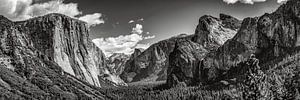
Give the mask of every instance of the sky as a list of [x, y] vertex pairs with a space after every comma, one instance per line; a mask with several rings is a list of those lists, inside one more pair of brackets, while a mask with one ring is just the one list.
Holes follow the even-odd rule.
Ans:
[[247, 17], [252, 17], [259, 16], [265, 13], [269, 13], [275, 11], [277, 7], [287, 1], [285, 0], [0, 0], [0, 14], [5, 16], [12, 20], [16, 21], [25, 20], [33, 17], [40, 16], [50, 13], [61, 13], [80, 20], [87, 22], [90, 28], [90, 37], [97, 46], [108, 56], [114, 53], [123, 53], [128, 54], [132, 53], [135, 48], [143, 48], [145, 49], [154, 43], [183, 33], [188, 34], [193, 34], [198, 23], [199, 18], [204, 15], [211, 15], [217, 17], [220, 13], [229, 14], [241, 20]]

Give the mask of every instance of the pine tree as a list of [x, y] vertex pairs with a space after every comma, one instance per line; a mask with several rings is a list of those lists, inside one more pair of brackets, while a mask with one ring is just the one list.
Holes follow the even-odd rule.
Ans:
[[245, 78], [244, 83], [243, 94], [243, 98], [247, 100], [259, 100], [265, 96], [260, 92], [265, 92], [260, 90], [263, 88], [262, 82], [263, 83], [264, 78], [264, 74], [260, 69], [259, 65], [259, 61], [260, 60], [256, 59], [252, 54], [250, 58], [246, 63], [246, 65], [247, 69]]

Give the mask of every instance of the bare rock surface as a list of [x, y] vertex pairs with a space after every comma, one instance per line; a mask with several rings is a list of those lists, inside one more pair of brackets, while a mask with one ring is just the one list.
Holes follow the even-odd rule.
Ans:
[[231, 39], [227, 41], [220, 47], [215, 51], [210, 53], [204, 58], [203, 63], [201, 67], [205, 70], [208, 80], [213, 80], [222, 75], [220, 72], [213, 70], [229, 70], [232, 66], [236, 66], [239, 63], [245, 61], [249, 58], [251, 54], [255, 54], [258, 59], [260, 60], [261, 64], [267, 63], [275, 59], [289, 55], [295, 52], [299, 51], [300, 42], [300, 33], [299, 35], [300, 26], [299, 22], [300, 20], [299, 16], [300, 4], [300, 0], [290, 0], [285, 4], [281, 5], [275, 12], [271, 13], [267, 13], [261, 16], [252, 18], [245, 18], [242, 23], [242, 25], [237, 34]]
[[[101, 92], [99, 90], [96, 86], [92, 85], [86, 80], [82, 77], [88, 78], [83, 75], [79, 78], [78, 75], [74, 77], [75, 70], [73, 70], [74, 74], [64, 68], [70, 67], [68, 66], [63, 66], [59, 63], [55, 57], [55, 52], [54, 48], [50, 48], [55, 45], [56, 38], [51, 37], [54, 35], [67, 35], [72, 33], [61, 34], [53, 32], [55, 29], [55, 25], [61, 23], [63, 19], [68, 17], [63, 16], [55, 14], [51, 14], [36, 19], [32, 19], [27, 22], [13, 22], [2, 16], [0, 16], [0, 51], [1, 59], [5, 58], [10, 60], [9, 64], [12, 65], [12, 68], [6, 66], [6, 64], [0, 66], [0, 95], [1, 99], [26, 100], [61, 99], [65, 100], [88, 99], [100, 100], [109, 98]], [[59, 53], [66, 53], [67, 55], [71, 55], [73, 49], [69, 49], [72, 48], [76, 48], [73, 46], [77, 43], [69, 41], [67, 45], [62, 46], [57, 48], [69, 48], [64, 51]], [[68, 58], [68, 56], [64, 56], [64, 59], [69, 59], [71, 65], [72, 65], [71, 61], [76, 62], [76, 60]], [[29, 27], [35, 28], [39, 28], [40, 30], [31, 29], [36, 31], [30, 31]], [[80, 41], [88, 41], [84, 38], [76, 38]], [[84, 36], [83, 33], [77, 32], [77, 36]], [[35, 21], [34, 26], [25, 26], [30, 23], [33, 24]], [[67, 39], [74, 39], [75, 38], [69, 37]], [[86, 52], [89, 51], [86, 49], [82, 49]], [[64, 39], [60, 42], [66, 41], [68, 40]], [[40, 23], [44, 20], [44, 24]], [[43, 33], [33, 33], [35, 32], [41, 32]], [[62, 26], [66, 25], [65, 22]], [[80, 30], [84, 32], [84, 29]], [[82, 48], [85, 46], [81, 46]], [[72, 66], [72, 68], [76, 65]], [[51, 27], [49, 26], [54, 25]], [[75, 63], [78, 64], [79, 62]]]
[[85, 80], [94, 85], [101, 87], [101, 85], [99, 82], [98, 76], [104, 73], [106, 65], [105, 60], [105, 56], [100, 49], [93, 44], [89, 38], [89, 29], [85, 23], [60, 14], [48, 14], [48, 15], [35, 18], [27, 20], [28, 21], [17, 22], [17, 25], [21, 32], [23, 32], [28, 35], [28, 39], [32, 41], [34, 49], [35, 47], [39, 52], [38, 53], [47, 55], [48, 58], [44, 58], [51, 60], [55, 62], [60, 66], [61, 66], [63, 70], [75, 76], [80, 79]]
[[[220, 18], [215, 17], [206, 15], [199, 19], [199, 24], [195, 30], [195, 34], [191, 35], [181, 35], [165, 40], [159, 42], [154, 44], [147, 49], [136, 57], [134, 57], [126, 63], [124, 72], [120, 75], [122, 79], [127, 82], [138, 82], [136, 81], [146, 82], [163, 81], [167, 80], [168, 75], [167, 71], [169, 67], [173, 67], [169, 60], [177, 61], [177, 59], [181, 59], [179, 55], [175, 57], [175, 56], [171, 58], [170, 54], [174, 51], [176, 42], [179, 47], [184, 51], [188, 51], [188, 53], [181, 54], [183, 55], [190, 56], [194, 54], [189, 54], [192, 50], [196, 50], [198, 48], [203, 48], [198, 52], [202, 53], [198, 55], [204, 55], [210, 51], [216, 50], [220, 46], [227, 40], [232, 38], [236, 33], [240, 26], [241, 22], [237, 19], [228, 15], [220, 14]], [[180, 46], [185, 43], [188, 46], [194, 46], [192, 47], [186, 47], [191, 49], [183, 50]], [[187, 57], [186, 59], [194, 58], [192, 57]], [[179, 41], [184, 42], [184, 43], [180, 43]]]

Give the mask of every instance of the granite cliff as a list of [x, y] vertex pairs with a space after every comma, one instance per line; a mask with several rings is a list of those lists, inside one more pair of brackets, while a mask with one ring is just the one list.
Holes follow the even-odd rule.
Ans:
[[28, 39], [32, 41], [34, 49], [35, 48], [40, 52], [39, 53], [47, 55], [48, 59], [55, 62], [60, 66], [61, 66], [63, 70], [80, 79], [85, 80], [92, 84], [96, 86], [101, 86], [98, 79], [98, 76], [104, 73], [106, 65], [105, 64], [105, 59], [104, 55], [101, 50], [94, 45], [89, 38], [89, 29], [85, 23], [78, 20], [73, 19], [67, 16], [59, 14], [48, 14], [48, 15], [35, 18], [20, 22], [16, 22], [16, 24], [20, 30], [22, 32], [28, 35]]
[[[176, 53], [170, 56], [181, 54], [184, 58], [182, 63], [174, 62], [170, 68], [179, 66], [179, 69], [182, 68], [179, 72], [183, 73], [189, 69], [182, 69], [186, 65], [195, 65], [189, 67], [197, 70], [198, 72], [193, 76], [184, 75], [187, 77], [182, 77], [182, 75], [177, 76], [178, 80], [184, 82], [189, 86], [189, 80], [197, 81], [201, 83], [205, 83], [209, 84], [219, 78], [225, 74], [230, 70], [232, 66], [237, 66], [239, 63], [247, 61], [247, 60], [252, 54], [256, 55], [256, 58], [260, 60], [260, 65], [264, 65], [264, 64], [299, 51], [300, 42], [299, 25], [300, 17], [299, 19], [300, 0], [291, 0], [286, 3], [281, 5], [275, 12], [271, 13], [267, 13], [261, 16], [252, 18], [245, 18], [242, 22], [240, 27], [237, 31], [236, 35], [234, 35], [232, 39], [228, 39], [227, 41], [223, 41], [217, 38], [214, 38], [214, 35], [209, 36], [205, 35], [213, 32], [205, 29], [212, 29], [210, 28], [206, 28], [205, 24], [200, 23], [197, 29], [201, 29], [201, 31], [196, 31], [196, 33], [202, 33], [198, 35], [199, 38], [194, 41], [203, 45], [216, 50], [211, 50], [204, 58], [198, 57], [197, 60], [191, 62], [190, 59], [195, 59], [194, 56], [189, 56], [191, 53], [184, 54], [182, 52]], [[169, 85], [174, 85], [170, 82], [175, 81], [170, 78]], [[217, 44], [217, 46], [213, 45], [206, 45], [206, 43], [213, 44]], [[220, 41], [225, 43], [223, 45], [218, 43]], [[211, 40], [212, 36], [216, 41]], [[231, 25], [236, 25], [234, 24], [226, 24], [230, 26]], [[170, 77], [175, 75], [169, 74]], [[268, 69], [263, 67], [262, 67], [262, 69]], [[183, 51], [180, 47], [179, 50]], [[233, 20], [228, 22], [234, 22]], [[194, 73], [193, 71], [188, 73]]]
[[[78, 74], [75, 78], [72, 73], [68, 72], [65, 68], [70, 66], [62, 66], [61, 63], [57, 63], [59, 59], [55, 57], [56, 51], [50, 48], [57, 45], [50, 45], [55, 43], [55, 38], [51, 36], [64, 35], [68, 35], [68, 33], [62, 34], [55, 33], [55, 24], [61, 24], [62, 19], [70, 17], [65, 17], [61, 15], [51, 14], [46, 16], [37, 18], [38, 19], [32, 19], [27, 22], [13, 22], [2, 16], [0, 16], [0, 48], [1, 62], [5, 59], [8, 61], [6, 63], [1, 63], [0, 67], [0, 96], [3, 99], [14, 99], [19, 100], [28, 99], [32, 100], [51, 99], [66, 99], [70, 100], [79, 99], [93, 99], [97, 100], [102, 99], [108, 99], [109, 97], [105, 96], [98, 88], [86, 82], [83, 77], [88, 78], [84, 76], [78, 78]], [[69, 44], [69, 46], [65, 45], [65, 46], [58, 47], [55, 49], [71, 47], [75, 44]], [[86, 38], [78, 38], [79, 40], [87, 42]], [[49, 19], [50, 20], [45, 20], [45, 24], [39, 23], [44, 19]], [[83, 33], [78, 32], [77, 34], [78, 36], [83, 35]], [[30, 23], [35, 26], [26, 26]], [[64, 24], [56, 27], [64, 26], [67, 24]], [[39, 27], [41, 31], [36, 31]], [[69, 37], [67, 39], [73, 39], [75, 38]], [[74, 50], [72, 49], [63, 49], [66, 50]], [[68, 51], [60, 52], [61, 53], [65, 53]], [[81, 29], [81, 31], [85, 31], [85, 29]], [[47, 25], [52, 26], [53, 27], [48, 27]], [[27, 29], [31, 27], [34, 29]], [[68, 58], [66, 55], [64, 59]], [[96, 85], [95, 82], [91, 84]], [[77, 28], [81, 28], [78, 25]], [[74, 59], [68, 59], [71, 61]], [[68, 40], [64, 38], [63, 40]], [[32, 35], [36, 35], [36, 37]], [[44, 36], [40, 35], [43, 34]], [[63, 44], [58, 45], [59, 46]]]
[[[200, 55], [203, 55], [218, 48], [220, 46], [228, 39], [232, 38], [236, 33], [241, 24], [239, 20], [233, 17], [224, 14], [220, 14], [220, 18], [215, 17], [206, 15], [199, 19], [199, 24], [196, 29], [195, 34], [191, 35], [182, 35], [170, 38], [171, 39], [164, 40], [154, 44], [147, 49], [139, 55], [126, 63], [124, 72], [121, 75], [122, 79], [128, 82], [132, 82], [141, 81], [145, 82], [149, 81], [153, 82], [154, 81], [166, 81], [168, 76], [167, 73], [168, 67], [170, 66], [169, 61], [170, 57], [169, 55], [173, 52], [175, 48], [175, 44], [180, 41], [185, 43], [178, 43], [178, 45], [186, 43], [188, 46], [200, 45], [203, 51]], [[191, 50], [197, 49], [194, 47], [187, 47]], [[172, 57], [172, 60], [178, 59]], [[178, 57], [180, 56], [175, 56]]]
[[[266, 63], [275, 59], [288, 55], [292, 54], [299, 50], [300, 42], [299, 25], [300, 17], [299, 19], [300, 0], [290, 0], [285, 4], [281, 5], [275, 12], [271, 13], [267, 13], [259, 17], [252, 18], [248, 18], [244, 19], [241, 28], [233, 39], [229, 40], [222, 46], [218, 50], [214, 52], [209, 53], [207, 57], [203, 61], [203, 68], [208, 70], [213, 69], [228, 70], [231, 66], [235, 66], [238, 63], [246, 60], [251, 54], [255, 54], [262, 64]], [[217, 77], [217, 76], [213, 77], [212, 76], [212, 80]], [[218, 74], [218, 72], [213, 72], [214, 74]]]
[[108, 56], [106, 63], [107, 62], [108, 67], [110, 71], [111, 72], [117, 75], [120, 75], [123, 71], [125, 67], [125, 65], [127, 61], [128, 60], [130, 59], [130, 55], [127, 55], [123, 53], [116, 53], [112, 54], [109, 58]]
[[177, 82], [183, 82], [187, 85], [193, 85], [197, 84], [198, 81], [200, 81], [202, 73], [200, 72], [204, 69], [201, 69], [201, 60], [210, 52], [216, 51], [218, 47], [222, 46], [225, 42], [226, 41], [232, 38], [237, 32], [237, 31], [242, 23], [237, 19], [231, 16], [223, 14], [220, 14], [220, 18], [217, 18], [210, 16], [207, 15], [200, 17], [198, 26], [197, 27], [195, 32], [195, 36], [194, 34], [191, 39], [186, 39], [182, 41], [176, 41], [176, 45], [173, 51], [170, 53], [169, 58], [169, 62], [167, 83], [169, 86], [173, 86], [177, 84], [179, 83]]

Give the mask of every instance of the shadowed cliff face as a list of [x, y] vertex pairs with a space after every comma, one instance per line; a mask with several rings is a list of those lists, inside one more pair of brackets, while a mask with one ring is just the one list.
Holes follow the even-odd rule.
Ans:
[[172, 52], [175, 45], [175, 43], [178, 39], [182, 39], [189, 38], [191, 37], [184, 37], [182, 38], [172, 38], [167, 40], [161, 41], [151, 46], [143, 52], [137, 51], [132, 55], [130, 60], [127, 61], [124, 72], [121, 75], [121, 77], [124, 81], [129, 82], [135, 82], [140, 81], [145, 82], [149, 81], [150, 82], [158, 81], [162, 80], [166, 80], [166, 73], [168, 65], [168, 55]]
[[98, 80], [98, 76], [103, 74], [106, 69], [105, 60], [104, 55], [101, 50], [94, 45], [89, 38], [89, 30], [84, 22], [79, 21], [63, 15], [57, 14], [51, 14], [44, 16], [40, 17], [21, 22], [16, 22], [20, 30], [21, 31], [28, 35], [28, 39], [33, 41], [33, 47], [40, 51], [38, 53], [47, 55], [48, 58], [45, 58], [56, 62], [60, 66], [61, 66], [63, 70], [75, 76], [80, 79], [85, 80], [92, 84], [100, 87], [101, 85]]
[[[188, 41], [186, 45], [198, 45], [203, 47], [200, 47], [206, 50], [206, 51], [210, 51], [214, 50], [221, 45], [228, 39], [232, 38], [236, 34], [236, 30], [240, 27], [240, 21], [228, 15], [222, 14], [221, 13], [220, 18], [216, 18], [211, 16], [204, 16], [200, 18], [199, 23], [196, 30], [194, 35], [190, 35], [186, 36], [185, 35], [171, 38], [157, 43], [151, 46], [138, 56], [132, 60], [127, 62], [124, 72], [121, 75], [122, 79], [128, 82], [144, 81], [143, 82], [149, 81], [154, 82], [152, 81], [157, 81], [166, 80], [168, 75], [167, 74], [167, 70], [169, 66], [169, 59], [174, 60], [178, 58], [169, 58], [170, 53], [174, 50], [176, 42], [179, 41]], [[200, 55], [208, 53], [206, 52], [202, 52]], [[195, 48], [191, 47], [194, 48], [188, 50], [192, 50]]]
[[[300, 42], [300, 36], [299, 32], [300, 28], [300, 19], [299, 15], [300, 7], [300, 0], [290, 0], [285, 4], [281, 5], [276, 11], [270, 14], [265, 14], [259, 17], [253, 18], [248, 18], [244, 19], [242, 25], [240, 29], [234, 38], [229, 40], [222, 46], [218, 50], [214, 52], [209, 53], [207, 57], [203, 61], [204, 63], [202, 67], [205, 69], [209, 70], [217, 68], [223, 70], [228, 70], [231, 66], [235, 66], [238, 63], [246, 60], [251, 54], [255, 54], [262, 64], [272, 60], [292, 53], [299, 50]], [[214, 74], [218, 74], [218, 72], [214, 72]]]
[[[9, 99], [31, 99], [33, 100], [52, 99], [103, 99], [108, 98], [98, 91], [97, 88], [82, 80], [77, 78], [72, 75], [65, 73], [61, 66], [51, 60], [56, 59], [52, 57], [54, 56], [44, 54], [40, 52], [35, 43], [37, 41], [33, 41], [30, 35], [24, 31], [22, 27], [17, 25], [13, 22], [1, 16], [0, 17], [0, 52], [1, 58], [7, 58], [11, 60], [10, 65], [13, 67], [9, 67], [5, 65], [0, 64], [0, 96]], [[49, 46], [45, 44], [39, 46]], [[42, 39], [48, 39], [52, 37], [50, 37]], [[43, 24], [36, 24], [39, 25]]]
[[222, 14], [220, 14], [220, 18], [216, 18], [211, 16], [206, 15], [202, 17], [199, 19], [199, 23], [196, 29], [195, 34], [191, 39], [187, 39], [180, 41], [176, 41], [176, 44], [174, 50], [170, 53], [169, 58], [168, 77], [167, 84], [170, 86], [174, 86], [179, 83], [183, 82], [187, 85], [194, 85], [199, 81], [201, 81], [201, 71], [202, 69], [200, 68], [201, 60], [205, 57], [207, 53], [215, 51], [218, 47], [219, 47], [224, 44], [223, 43], [229, 39], [233, 38], [241, 24], [241, 22], [235, 18], [232, 17], [228, 15]]
[[129, 61], [130, 57], [130, 56], [123, 53], [116, 53], [114, 54], [107, 59], [107, 64], [109, 68], [110, 72], [115, 73], [113, 74], [119, 75], [124, 71], [125, 65], [128, 59]]
[[[199, 75], [201, 73], [198, 73], [200, 69], [197, 69], [200, 67], [198, 67], [200, 63], [199, 61], [209, 52], [203, 46], [197, 43], [195, 43], [190, 40], [178, 40], [180, 41], [176, 41], [175, 47], [173, 52], [170, 53], [169, 60], [169, 64], [170, 62], [167, 72], [168, 77], [167, 78], [167, 82], [169, 86], [175, 85], [181, 82], [187, 83], [185, 84], [187, 85], [191, 85], [193, 82], [194, 84], [194, 79], [199, 78], [195, 75], [198, 74]], [[177, 77], [177, 81], [176, 79]]]

